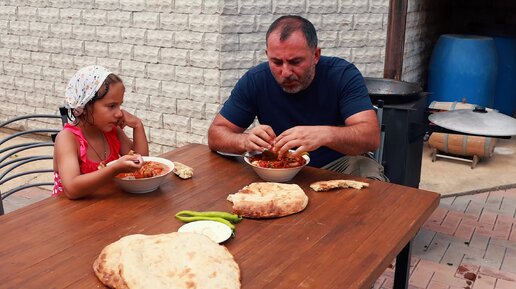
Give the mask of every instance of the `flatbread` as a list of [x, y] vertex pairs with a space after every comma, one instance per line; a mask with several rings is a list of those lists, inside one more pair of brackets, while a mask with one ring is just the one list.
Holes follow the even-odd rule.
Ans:
[[146, 235], [138, 234], [126, 236], [115, 242], [107, 246], [102, 250], [100, 254], [95, 260], [93, 265], [93, 269], [99, 280], [105, 285], [111, 288], [124, 288], [125, 283], [121, 278], [119, 273], [119, 269], [120, 257], [122, 248], [127, 247], [128, 243], [132, 240], [138, 239], [146, 237]]
[[179, 177], [183, 179], [187, 179], [193, 177], [194, 169], [186, 165], [179, 162], [174, 162], [174, 168], [173, 172]]
[[166, 288], [189, 289], [193, 288], [200, 289], [222, 288], [229, 289], [240, 289], [240, 270], [233, 257], [225, 247], [214, 242], [204, 235], [193, 233], [175, 233], [148, 236], [144, 235], [131, 235], [123, 238], [105, 247], [94, 263], [94, 270], [100, 281], [111, 288], [144, 289], [157, 289]]
[[289, 184], [269, 182], [256, 182], [244, 187], [236, 193], [228, 195], [227, 200], [233, 203], [233, 213], [246, 217], [255, 218], [263, 218], [280, 217], [296, 213], [304, 210], [308, 203], [308, 198], [301, 187], [295, 184]]
[[341, 188], [350, 188], [361, 189], [364, 187], [368, 187], [369, 185], [368, 183], [350, 180], [330, 180], [326, 181], [319, 181], [311, 184], [310, 186], [313, 190], [318, 191], [327, 191], [332, 189]]

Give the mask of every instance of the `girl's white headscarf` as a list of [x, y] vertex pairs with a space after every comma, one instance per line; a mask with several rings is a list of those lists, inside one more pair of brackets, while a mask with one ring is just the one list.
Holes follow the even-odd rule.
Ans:
[[85, 106], [95, 95], [95, 94], [100, 88], [107, 77], [112, 72], [101, 66], [93, 65], [79, 69], [70, 80], [66, 88], [65, 95], [65, 105], [68, 109], [72, 109], [74, 116], [78, 116], [82, 114]]

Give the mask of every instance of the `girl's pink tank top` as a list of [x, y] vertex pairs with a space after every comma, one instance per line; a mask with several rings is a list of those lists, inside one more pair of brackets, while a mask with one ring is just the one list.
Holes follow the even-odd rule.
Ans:
[[[88, 159], [87, 154], [88, 143], [82, 132], [82, 131], [79, 127], [69, 124], [65, 124], [64, 129], [68, 130], [74, 134], [80, 145], [79, 150], [79, 162], [80, 170], [81, 174], [84, 174], [96, 171], [100, 163], [101, 162], [95, 162]], [[115, 126], [110, 132], [103, 132], [109, 146], [110, 153], [107, 158], [103, 161], [104, 165], [110, 162], [119, 158], [121, 144], [117, 136], [117, 130]], [[63, 190], [60, 177], [58, 172], [54, 172], [54, 187], [52, 195], [55, 196], [61, 194]]]

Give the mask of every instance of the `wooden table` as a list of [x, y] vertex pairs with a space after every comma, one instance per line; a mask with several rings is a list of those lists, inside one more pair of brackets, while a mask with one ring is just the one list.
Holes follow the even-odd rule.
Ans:
[[[238, 224], [236, 238], [224, 242], [241, 268], [242, 288], [369, 288], [398, 254], [399, 267], [396, 273], [398, 287], [406, 286], [407, 261], [410, 256], [409, 243], [424, 222], [439, 204], [439, 194], [398, 185], [368, 180], [371, 187], [361, 190], [345, 189], [328, 192], [315, 192], [308, 187], [314, 181], [343, 178], [340, 174], [314, 168], [306, 167], [291, 181], [300, 185], [309, 197], [309, 204], [303, 212], [282, 218], [257, 220], [248, 218]], [[108, 195], [72, 201], [65, 198], [50, 198], [0, 217], [0, 288], [103, 288], [92, 271], [92, 263], [103, 247], [123, 236], [137, 233], [156, 234], [176, 231], [183, 224], [173, 217], [180, 209], [231, 211], [231, 203], [226, 200], [227, 194], [236, 192], [245, 185], [260, 180], [252, 169], [236, 158], [223, 157], [209, 150], [207, 146], [191, 144], [165, 154], [164, 157], [190, 165], [195, 169], [194, 178], [184, 181], [172, 174], [157, 191], [142, 195], [127, 194], [115, 189]]]

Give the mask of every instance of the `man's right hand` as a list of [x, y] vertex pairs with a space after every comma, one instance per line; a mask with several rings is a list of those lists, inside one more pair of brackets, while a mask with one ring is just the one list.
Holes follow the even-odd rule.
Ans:
[[266, 125], [258, 125], [250, 130], [247, 134], [247, 139], [246, 137], [245, 145], [246, 151], [250, 152], [255, 151], [262, 151], [265, 149], [272, 149], [276, 136], [273, 130], [270, 126]]

